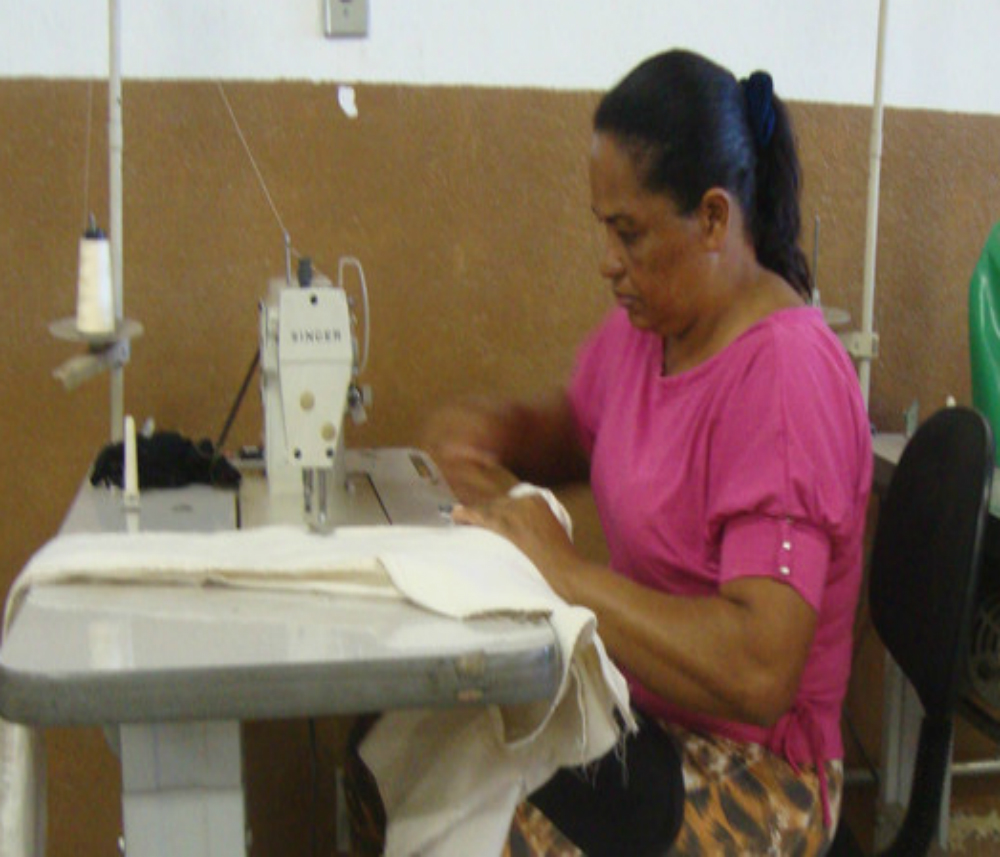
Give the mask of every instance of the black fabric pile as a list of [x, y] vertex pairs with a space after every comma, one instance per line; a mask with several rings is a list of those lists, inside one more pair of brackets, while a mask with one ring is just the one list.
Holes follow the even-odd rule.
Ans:
[[[177, 432], [159, 431], [148, 437], [136, 436], [136, 451], [140, 489], [181, 487], [193, 484], [205, 484], [225, 488], [236, 488], [240, 482], [241, 475], [224, 456], [216, 453], [211, 442], [206, 439], [197, 444]], [[91, 484], [122, 487], [124, 483], [124, 443], [118, 442], [104, 447], [97, 456], [90, 477]]]

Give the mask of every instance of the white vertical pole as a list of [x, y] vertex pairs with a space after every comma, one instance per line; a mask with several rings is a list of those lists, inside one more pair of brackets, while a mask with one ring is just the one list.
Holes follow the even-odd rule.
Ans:
[[[890, 654], [884, 654], [882, 747], [875, 841], [876, 848], [883, 848], [892, 841], [898, 829], [898, 820], [892, 817], [893, 812], [906, 804], [913, 772], [914, 726], [919, 729], [919, 717], [914, 721], [914, 693]], [[873, 317], [882, 142], [884, 54], [888, 0], [880, 0], [875, 78], [875, 86], [869, 150], [869, 172], [861, 327], [862, 348], [865, 352], [870, 349]], [[866, 408], [869, 404], [871, 356], [864, 352], [859, 359], [859, 379]]]
[[[108, 130], [109, 152], [109, 202], [111, 263], [116, 329], [120, 328], [123, 322], [123, 197], [122, 174], [123, 146], [121, 73], [121, 13], [120, 0], [109, 0], [110, 25], [109, 32], [109, 109]], [[121, 441], [123, 437], [124, 393], [124, 367], [112, 366], [110, 374], [110, 400], [111, 442]]]
[[[880, 0], [874, 100], [869, 149], [870, 159], [867, 205], [866, 237], [861, 321], [862, 343], [867, 351], [873, 331], [873, 317], [880, 181], [883, 128], [883, 102], [884, 54], [889, 0]], [[870, 386], [871, 356], [864, 354], [859, 360], [859, 380], [866, 407], [869, 402]]]

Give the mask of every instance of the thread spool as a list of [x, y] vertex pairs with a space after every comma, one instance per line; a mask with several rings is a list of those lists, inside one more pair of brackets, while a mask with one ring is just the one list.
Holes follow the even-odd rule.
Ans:
[[106, 235], [92, 223], [80, 240], [76, 324], [78, 331], [87, 334], [109, 334], [115, 331], [115, 315], [111, 269], [110, 243]]

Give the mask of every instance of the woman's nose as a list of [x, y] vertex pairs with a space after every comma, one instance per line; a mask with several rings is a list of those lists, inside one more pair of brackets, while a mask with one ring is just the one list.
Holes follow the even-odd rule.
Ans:
[[610, 280], [614, 280], [620, 277], [624, 270], [624, 266], [622, 262], [621, 257], [614, 246], [612, 241], [606, 240], [604, 244], [604, 249], [599, 264], [599, 271], [602, 277]]

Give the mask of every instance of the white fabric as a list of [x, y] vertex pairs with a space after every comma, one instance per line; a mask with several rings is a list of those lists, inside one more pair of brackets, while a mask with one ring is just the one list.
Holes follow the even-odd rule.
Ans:
[[[389, 854], [466, 855], [498, 851], [517, 800], [563, 765], [584, 763], [605, 753], [617, 741], [616, 708], [630, 724], [626, 683], [604, 654], [590, 611], [568, 606], [557, 597], [523, 553], [501, 537], [473, 527], [429, 528], [381, 527], [340, 529], [323, 536], [298, 527], [266, 527], [219, 533], [109, 533], [65, 535], [53, 539], [34, 556], [14, 583], [6, 604], [4, 628], [11, 628], [26, 594], [33, 586], [88, 582], [259, 587], [408, 598], [428, 609], [460, 618], [500, 613], [549, 616], [561, 650], [562, 680], [556, 700], [531, 705], [398, 712], [388, 715], [365, 743], [364, 755], [379, 777], [389, 814]], [[43, 853], [44, 781], [40, 737], [35, 730], [0, 721], [0, 831], [0, 857], [32, 857]]]
[[566, 509], [551, 490], [528, 483], [520, 483], [509, 490], [509, 496], [516, 499], [531, 496], [540, 496], [547, 504], [551, 512], [565, 530], [569, 539], [573, 540], [573, 526], [571, 517]]
[[[608, 657], [596, 632], [596, 620], [591, 611], [562, 602], [527, 558], [509, 542], [495, 538], [498, 564], [470, 569], [450, 567], [444, 557], [380, 555], [396, 586], [418, 604], [453, 617], [468, 618], [496, 612], [547, 614], [556, 636], [561, 656], [561, 679], [554, 699], [526, 705], [468, 709], [391, 711], [382, 715], [362, 744], [361, 755], [377, 780], [387, 815], [386, 857], [463, 857], [501, 853], [516, 805], [562, 767], [583, 765], [609, 752], [619, 739], [616, 711], [630, 730], [636, 727], [629, 710], [627, 685]], [[550, 491], [523, 484], [510, 493], [515, 497], [539, 493], [571, 536], [570, 516]]]

